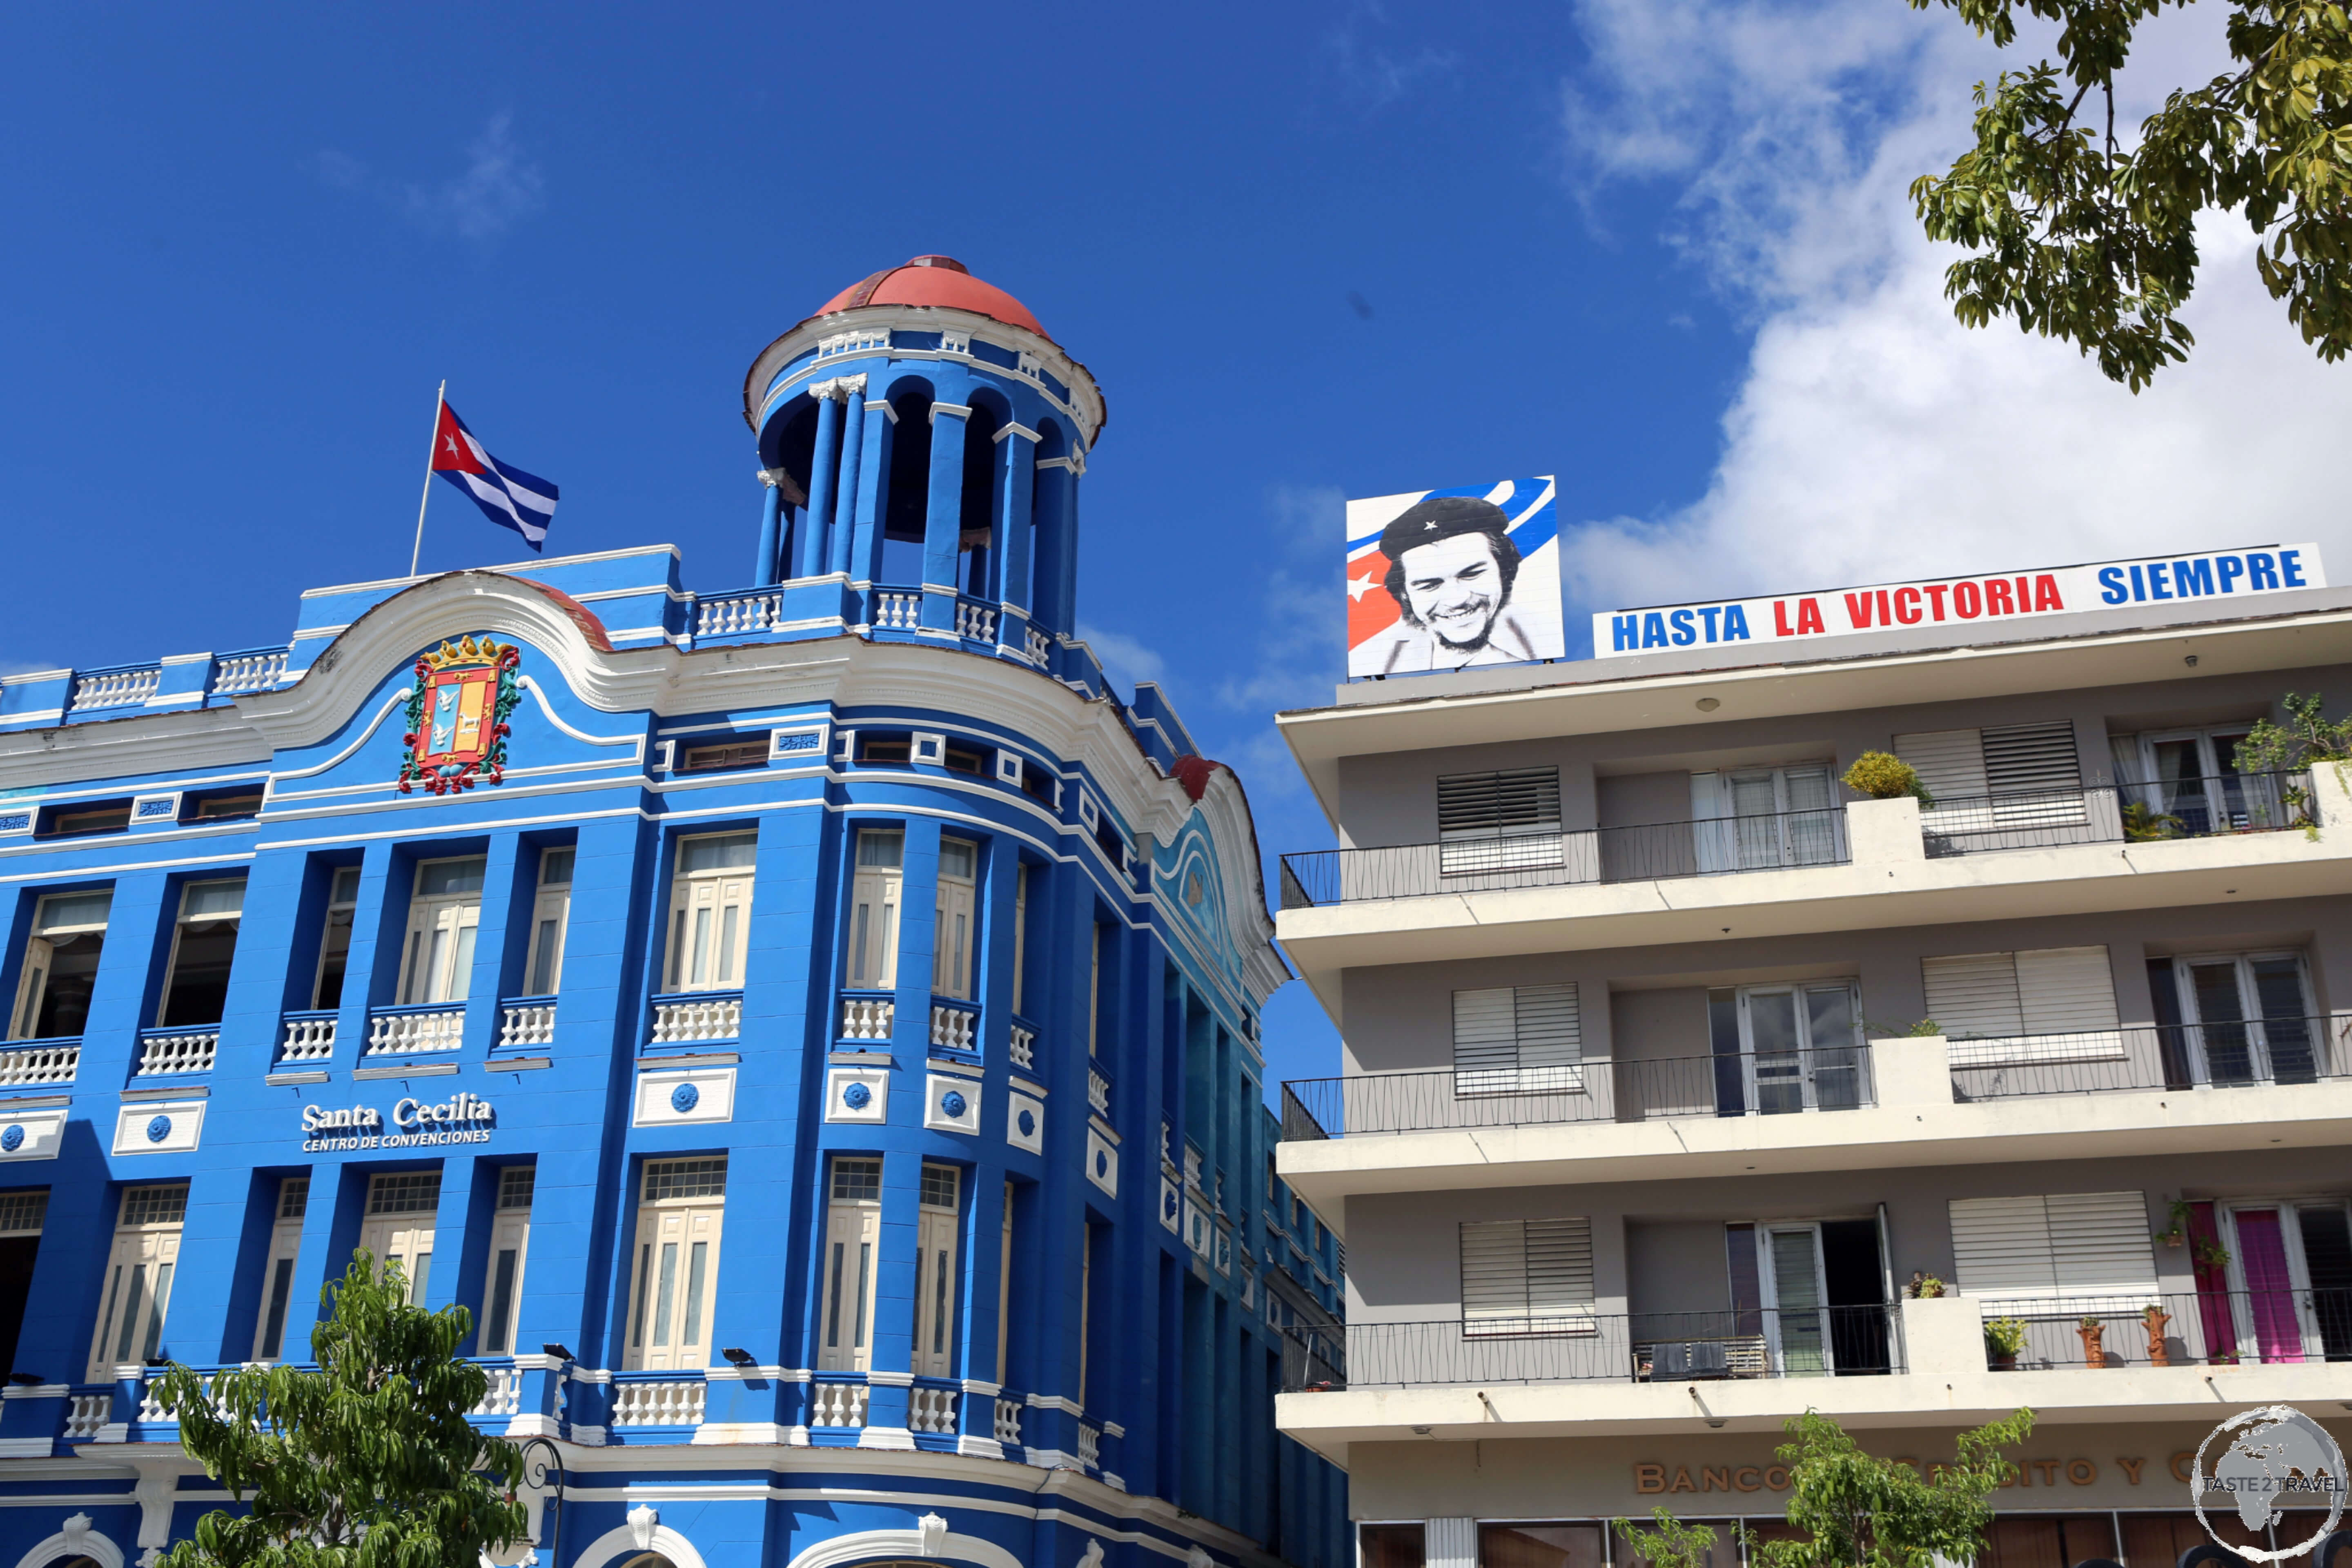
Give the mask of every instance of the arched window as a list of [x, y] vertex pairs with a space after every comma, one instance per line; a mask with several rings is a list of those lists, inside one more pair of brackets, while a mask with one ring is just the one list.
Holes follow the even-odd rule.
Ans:
[[671, 1561], [661, 1553], [647, 1552], [629, 1558], [619, 1568], [674, 1568]]
[[803, 398], [798, 407], [782, 418], [769, 468], [782, 471], [782, 481], [778, 487], [783, 505], [778, 556], [771, 567], [779, 581], [792, 576], [799, 532], [805, 525], [818, 413], [815, 402]]
[[958, 584], [961, 592], [977, 597], [994, 598], [991, 582], [994, 519], [1002, 508], [997, 464], [1002, 455], [995, 438], [1003, 420], [983, 399], [975, 398], [966, 424], [959, 521], [960, 534]]
[[901, 384], [889, 404], [897, 417], [885, 496], [881, 581], [896, 585], [916, 585], [922, 582], [922, 552], [928, 510], [932, 437], [930, 406], [933, 400], [929, 385], [919, 381]]
[[1073, 629], [1073, 606], [1065, 601], [1074, 574], [1074, 542], [1070, 521], [1074, 476], [1067, 463], [1072, 450], [1069, 436], [1055, 419], [1041, 420], [1032, 482], [1032, 545], [1030, 554], [1033, 586], [1030, 600], [1033, 625], [1051, 632], [1068, 635]]

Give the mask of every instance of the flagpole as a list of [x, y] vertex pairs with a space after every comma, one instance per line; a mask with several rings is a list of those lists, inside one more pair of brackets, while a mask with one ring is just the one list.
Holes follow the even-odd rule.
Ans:
[[433, 435], [428, 441], [428, 461], [412, 552], [412, 562], [409, 576], [415, 577], [421, 554], [422, 531], [429, 500], [434, 458], [437, 451], [438, 429], [441, 410], [446, 402], [446, 381], [445, 377], [437, 393]]

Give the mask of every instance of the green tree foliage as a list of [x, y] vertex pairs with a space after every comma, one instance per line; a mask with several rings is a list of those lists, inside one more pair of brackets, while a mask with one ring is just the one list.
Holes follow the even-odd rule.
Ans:
[[1663, 1505], [1653, 1510], [1654, 1528], [1645, 1528], [1622, 1518], [1613, 1521], [1613, 1528], [1649, 1568], [1708, 1568], [1710, 1554], [1718, 1539], [1717, 1531], [1708, 1525], [1681, 1522]]
[[203, 1374], [173, 1363], [156, 1382], [156, 1395], [179, 1423], [183, 1447], [250, 1511], [214, 1510], [161, 1560], [163, 1568], [477, 1568], [483, 1551], [497, 1551], [525, 1534], [525, 1509], [512, 1498], [521, 1462], [515, 1446], [476, 1431], [467, 1417], [488, 1390], [485, 1372], [455, 1354], [472, 1327], [469, 1311], [458, 1305], [434, 1313], [406, 1304], [404, 1282], [395, 1268], [376, 1274], [373, 1258], [362, 1250], [321, 1295], [327, 1313], [310, 1335], [317, 1372], [282, 1365]]
[[2073, 342], [2108, 376], [2137, 392], [2166, 364], [2185, 359], [2194, 338], [2179, 315], [2193, 288], [2200, 258], [2193, 224], [2207, 208], [2242, 213], [2259, 238], [2256, 263], [2263, 282], [2324, 361], [2339, 361], [2352, 345], [2352, 29], [2342, 0], [2229, 0], [2226, 34], [2234, 68], [2204, 83], [2178, 86], [2132, 141], [2117, 134], [2114, 90], [2140, 23], [2192, 0], [1908, 0], [1916, 10], [1942, 5], [2000, 47], [2013, 43], [2020, 13], [2057, 25], [2057, 61], [2043, 60], [1976, 89], [1975, 142], [1943, 176], [1922, 176], [1910, 191], [1927, 235], [1978, 252], [1948, 269], [1947, 292], [1961, 322], [1977, 327], [2007, 316], [2023, 329]]
[[2235, 751], [2234, 767], [2240, 773], [2272, 773], [2305, 768], [2314, 762], [2352, 759], [2352, 717], [2333, 723], [2326, 718], [2323, 695], [2300, 696], [2289, 692], [2281, 700], [2289, 719], [2286, 726], [2274, 725], [2267, 718], [2257, 720]]
[[1935, 1557], [1962, 1563], [1977, 1557], [1992, 1511], [1988, 1500], [2017, 1469], [2000, 1450], [2021, 1443], [2033, 1428], [2032, 1412], [2021, 1409], [2010, 1417], [1958, 1436], [1956, 1462], [1932, 1465], [1924, 1478], [1911, 1467], [1864, 1454], [1836, 1422], [1811, 1410], [1786, 1424], [1794, 1440], [1777, 1450], [1791, 1475], [1787, 1518], [1806, 1538], [1765, 1543], [1756, 1554], [1765, 1568], [1930, 1568]]

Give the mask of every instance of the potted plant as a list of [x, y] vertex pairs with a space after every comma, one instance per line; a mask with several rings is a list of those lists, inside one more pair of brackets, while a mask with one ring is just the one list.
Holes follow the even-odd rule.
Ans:
[[2200, 1268], [2219, 1273], [2227, 1269], [2231, 1260], [2231, 1255], [2215, 1240], [2207, 1239], [2198, 1242], [2192, 1252], [2196, 1261]]
[[1841, 781], [1858, 794], [1874, 799], [1888, 799], [1909, 795], [1918, 800], [1923, 809], [1932, 808], [1936, 804], [1913, 766], [1890, 753], [1870, 750], [1859, 755]]
[[2122, 813], [2122, 826], [2126, 841], [2141, 842], [2170, 838], [2182, 833], [2186, 825], [2176, 816], [2158, 813], [2144, 803], [2134, 801], [2126, 805]]
[[1946, 1295], [1948, 1288], [1940, 1279], [1921, 1271], [1916, 1271], [1906, 1291], [1911, 1299], [1928, 1300], [1940, 1299]]
[[2085, 1353], [2085, 1364], [2092, 1369], [2104, 1369], [2107, 1363], [2103, 1343], [2104, 1321], [2097, 1317], [2084, 1316], [2078, 1321], [2078, 1334], [2082, 1341]]
[[1990, 1371], [2013, 1370], [2025, 1341], [2025, 1325], [2020, 1318], [2010, 1317], [1991, 1319], [1983, 1325]]
[[2185, 1201], [2176, 1200], [2170, 1204], [2168, 1227], [2154, 1234], [2153, 1239], [2170, 1248], [2179, 1248], [2186, 1243], [2190, 1215], [2189, 1205]]
[[2158, 1303], [2150, 1303], [2143, 1310], [2142, 1316], [2147, 1334], [2149, 1364], [2153, 1366], [2167, 1366], [2170, 1364], [2168, 1342], [2165, 1331], [2169, 1317]]

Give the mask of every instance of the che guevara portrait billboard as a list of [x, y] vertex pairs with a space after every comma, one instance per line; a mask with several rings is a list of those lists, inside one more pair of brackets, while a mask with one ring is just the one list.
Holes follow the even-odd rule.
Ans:
[[1559, 658], [1565, 656], [1554, 479], [1544, 476], [1489, 484], [1350, 500], [1346, 505], [1349, 678], [1357, 679]]

